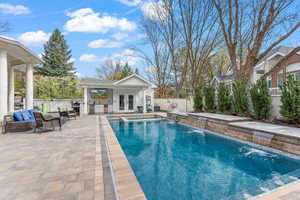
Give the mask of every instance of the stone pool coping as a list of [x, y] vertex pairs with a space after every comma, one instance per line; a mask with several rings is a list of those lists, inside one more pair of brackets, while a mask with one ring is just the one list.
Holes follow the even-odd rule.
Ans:
[[117, 199], [124, 200], [146, 200], [146, 197], [133, 171], [127, 159], [125, 154], [122, 149], [108, 121], [107, 117], [112, 116], [110, 117], [115, 117], [118, 115], [109, 115], [107, 116], [100, 116], [102, 124], [102, 128], [104, 132], [107, 145], [107, 152], [109, 153], [113, 176], [115, 186], [114, 184]]
[[254, 121], [248, 122], [250, 121], [244, 121], [242, 122], [236, 122], [230, 123], [230, 125], [241, 128], [250, 129], [248, 130], [262, 131], [267, 133], [271, 133], [276, 135], [280, 135], [300, 139], [300, 128], [284, 126], [261, 122]]

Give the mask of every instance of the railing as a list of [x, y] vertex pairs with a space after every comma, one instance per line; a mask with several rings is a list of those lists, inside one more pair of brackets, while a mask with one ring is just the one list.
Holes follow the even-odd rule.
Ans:
[[269, 88], [272, 96], [274, 95], [275, 96], [280, 96], [281, 95], [281, 91], [280, 88], [276, 87], [277, 88]]

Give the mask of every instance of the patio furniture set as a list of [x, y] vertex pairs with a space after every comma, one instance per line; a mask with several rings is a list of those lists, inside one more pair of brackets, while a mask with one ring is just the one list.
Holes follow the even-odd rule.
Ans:
[[67, 120], [74, 118], [76, 121], [76, 117], [77, 113], [73, 111], [63, 110], [62, 108], [58, 108], [58, 112], [59, 116], [57, 116], [49, 114], [44, 114], [38, 110], [36, 109], [25, 110], [21, 111], [15, 112], [11, 115], [5, 115], [4, 118], [4, 133], [13, 132], [24, 132], [33, 130], [35, 132], [41, 132], [47, 130], [53, 130], [57, 127], [61, 130], [63, 124], [65, 124]]

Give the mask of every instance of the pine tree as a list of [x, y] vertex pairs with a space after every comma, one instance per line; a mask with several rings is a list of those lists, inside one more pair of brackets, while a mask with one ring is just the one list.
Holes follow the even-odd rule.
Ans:
[[50, 37], [49, 41], [44, 45], [44, 52], [42, 56], [42, 64], [40, 68], [38, 68], [41, 75], [48, 76], [58, 77], [73, 76], [74, 74], [73, 62], [70, 62], [71, 56], [72, 58], [71, 52], [62, 33], [57, 29], [55, 29]]

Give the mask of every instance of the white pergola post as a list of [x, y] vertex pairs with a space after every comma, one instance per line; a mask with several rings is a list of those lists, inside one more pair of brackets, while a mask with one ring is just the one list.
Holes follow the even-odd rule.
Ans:
[[88, 91], [87, 87], [84, 87], [84, 114], [88, 114]]
[[7, 96], [8, 90], [8, 67], [7, 56], [7, 52], [2, 50], [0, 50], [0, 121], [2, 121], [5, 114], [6, 115], [8, 111], [7, 107], [8, 105], [8, 94]]
[[33, 107], [33, 68], [32, 64], [27, 64], [26, 67], [26, 107], [27, 111], [28, 109], [32, 109]]
[[8, 109], [9, 113], [13, 113], [14, 111], [14, 98], [15, 94], [14, 89], [14, 68], [13, 66], [9, 66], [8, 79]]

